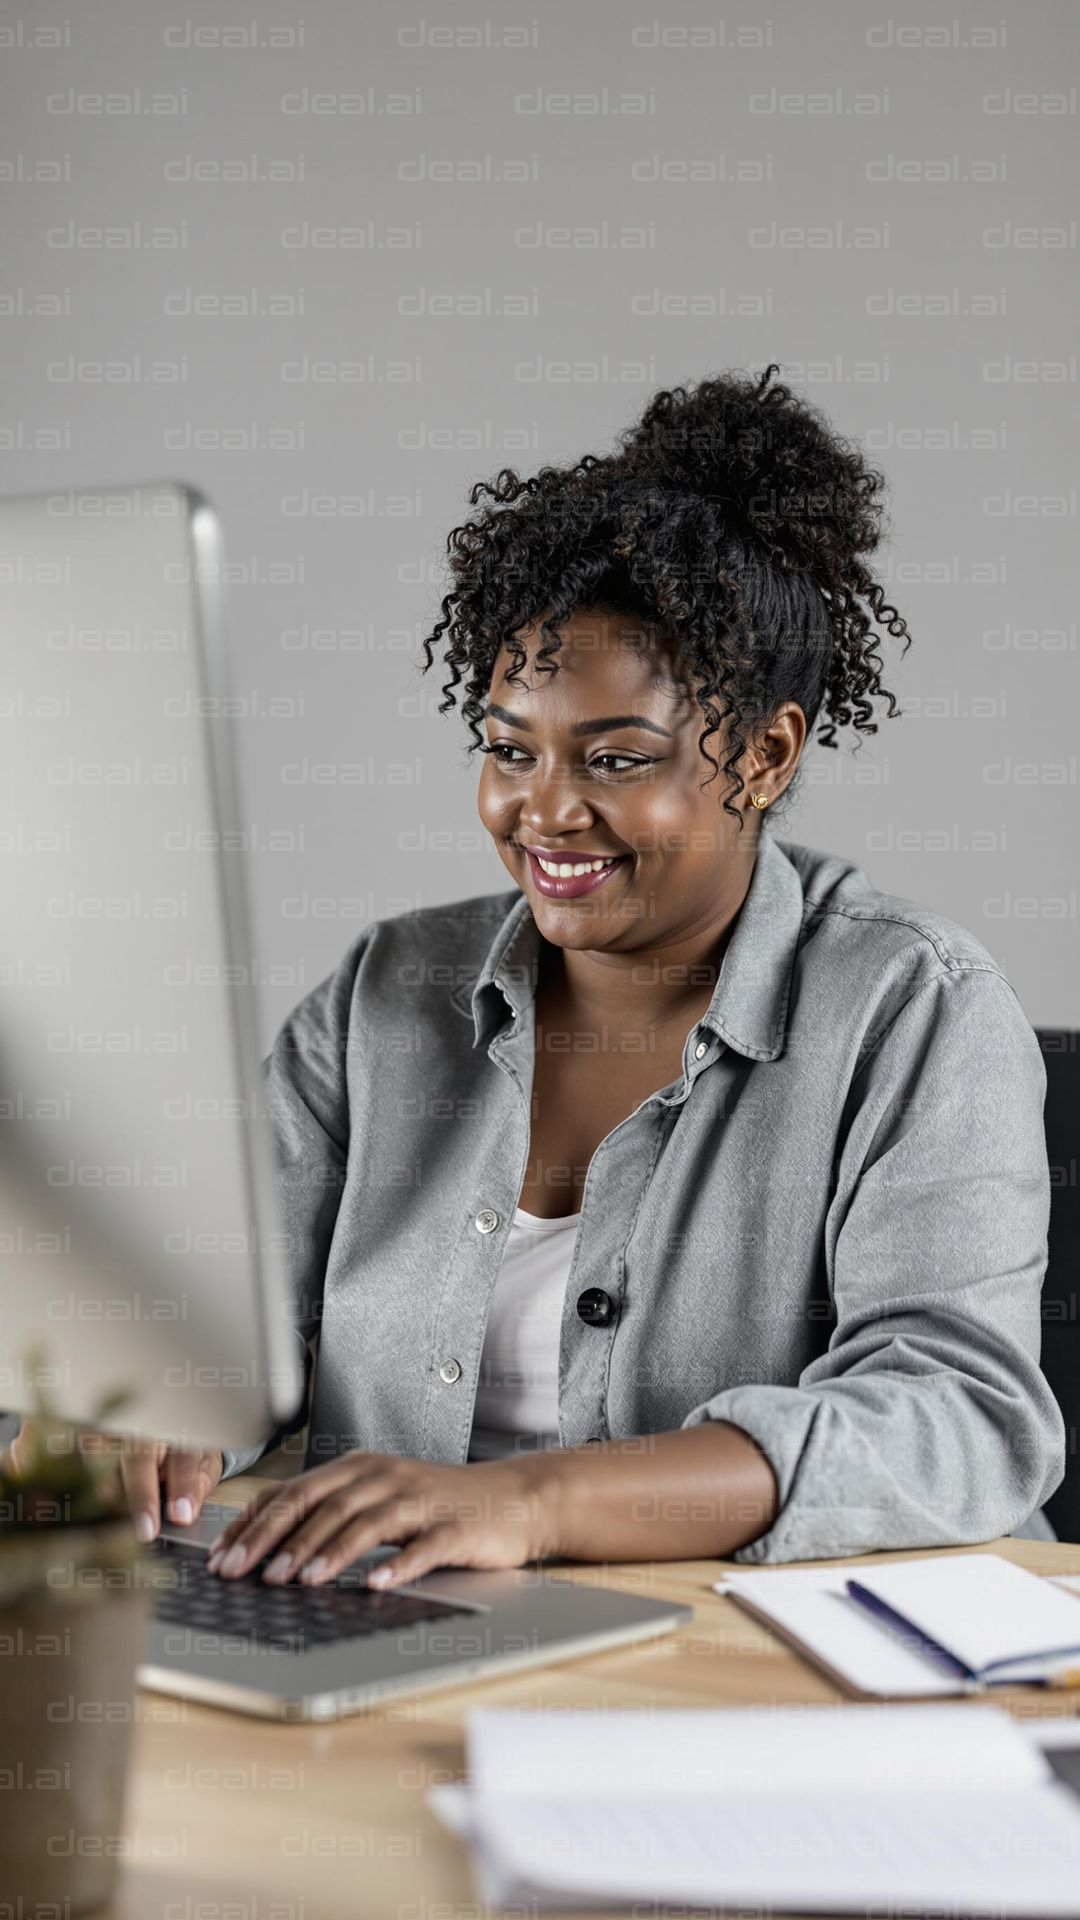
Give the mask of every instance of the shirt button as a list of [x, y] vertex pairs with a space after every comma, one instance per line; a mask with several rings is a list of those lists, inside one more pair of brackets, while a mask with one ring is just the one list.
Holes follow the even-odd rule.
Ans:
[[596, 1288], [588, 1288], [577, 1298], [577, 1314], [587, 1325], [604, 1326], [610, 1323], [614, 1316], [614, 1305], [609, 1295], [603, 1290]]
[[441, 1364], [439, 1370], [440, 1378], [447, 1384], [454, 1384], [461, 1377], [461, 1366], [455, 1359], [448, 1359]]
[[494, 1209], [484, 1209], [476, 1215], [474, 1225], [481, 1234], [488, 1234], [494, 1231], [499, 1223], [499, 1215]]
[[701, 1059], [708, 1050], [708, 1043], [702, 1039], [698, 1044], [695, 1050], [695, 1059]]

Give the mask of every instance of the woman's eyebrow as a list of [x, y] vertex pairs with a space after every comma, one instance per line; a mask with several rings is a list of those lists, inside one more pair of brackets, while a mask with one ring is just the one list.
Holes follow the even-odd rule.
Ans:
[[[633, 727], [645, 729], [668, 738], [673, 737], [670, 732], [644, 716], [636, 715], [622, 715], [576, 722], [568, 729], [571, 735], [577, 737], [599, 733], [611, 729]], [[482, 717], [490, 717], [525, 731], [534, 732], [532, 723], [495, 704], [489, 704]]]

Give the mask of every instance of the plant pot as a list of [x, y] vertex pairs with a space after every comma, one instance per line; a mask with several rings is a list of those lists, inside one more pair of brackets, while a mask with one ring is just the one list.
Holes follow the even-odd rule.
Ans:
[[156, 1569], [138, 1545], [128, 1519], [85, 1525], [17, 1528], [0, 1534], [0, 1697], [3, 1734], [0, 1765], [0, 1858], [3, 1862], [3, 1898], [13, 1911], [47, 1909], [73, 1915], [90, 1912], [110, 1899], [123, 1846], [124, 1791], [135, 1706], [135, 1674], [148, 1619]]

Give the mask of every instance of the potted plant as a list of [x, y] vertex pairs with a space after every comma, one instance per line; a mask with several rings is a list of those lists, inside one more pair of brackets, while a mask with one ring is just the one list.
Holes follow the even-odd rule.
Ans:
[[[124, 1791], [135, 1704], [136, 1668], [158, 1569], [137, 1541], [127, 1509], [116, 1452], [81, 1448], [75, 1428], [55, 1416], [38, 1387], [35, 1413], [20, 1441], [17, 1467], [10, 1452], [0, 1451], [0, 1780], [0, 1849], [4, 1897], [14, 1911], [48, 1910], [73, 1915], [92, 1911], [111, 1897], [121, 1846]], [[128, 1396], [114, 1393], [94, 1410], [92, 1427], [100, 1432]], [[40, 1380], [39, 1361], [30, 1374]]]

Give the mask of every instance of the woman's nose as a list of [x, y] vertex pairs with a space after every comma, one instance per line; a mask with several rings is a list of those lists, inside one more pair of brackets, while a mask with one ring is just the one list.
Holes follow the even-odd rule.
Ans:
[[535, 775], [528, 781], [528, 790], [521, 799], [520, 819], [521, 827], [541, 841], [577, 831], [590, 824], [594, 817], [594, 808], [575, 787], [573, 780], [556, 772]]

